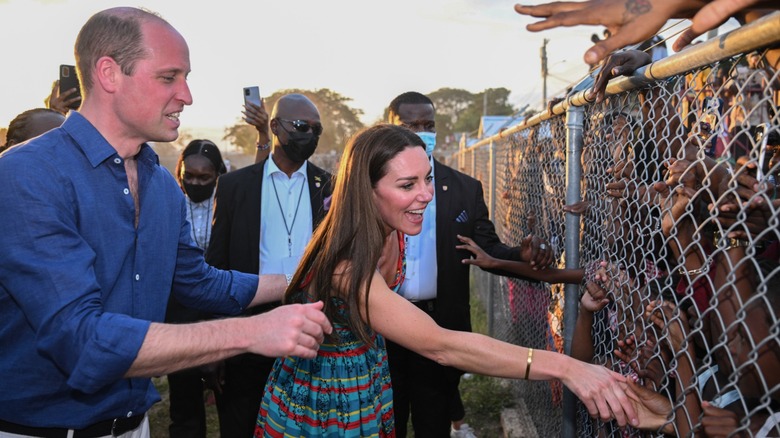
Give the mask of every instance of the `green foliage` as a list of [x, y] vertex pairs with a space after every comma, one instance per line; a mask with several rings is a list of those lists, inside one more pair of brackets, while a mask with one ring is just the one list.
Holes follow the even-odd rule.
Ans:
[[[281, 96], [294, 93], [302, 94], [308, 97], [318, 108], [323, 126], [323, 131], [318, 144], [317, 153], [325, 153], [331, 151], [335, 151], [340, 154], [349, 137], [364, 126], [360, 119], [363, 111], [349, 106], [352, 99], [326, 88], [316, 90], [289, 89], [277, 91], [263, 99], [270, 118], [274, 106]], [[250, 153], [254, 153], [257, 134], [254, 127], [240, 120], [234, 125], [226, 128], [223, 139]]]
[[254, 126], [248, 124], [242, 120], [238, 120], [236, 124], [226, 128], [222, 140], [227, 141], [231, 143], [244, 152], [250, 154], [254, 154], [256, 149], [257, 135], [257, 131]]
[[491, 88], [475, 94], [463, 89], [442, 88], [428, 94], [436, 108], [436, 124], [439, 141], [446, 143], [448, 138], [451, 143], [457, 144], [461, 133], [472, 133], [478, 130], [482, 115], [511, 115], [516, 111], [508, 101], [510, 90], [503, 88]]

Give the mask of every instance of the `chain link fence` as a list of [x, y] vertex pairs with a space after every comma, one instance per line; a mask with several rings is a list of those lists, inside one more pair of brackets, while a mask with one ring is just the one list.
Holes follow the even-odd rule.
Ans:
[[607, 89], [609, 97], [602, 104], [588, 103], [585, 91], [574, 94], [547, 111], [450, 157], [448, 164], [482, 181], [496, 229], [503, 241], [515, 245], [528, 233], [544, 237], [552, 247], [558, 268], [582, 269], [585, 286], [557, 284], [494, 276], [475, 269], [475, 290], [487, 307], [491, 336], [522, 345], [563, 352], [602, 365], [633, 378], [642, 427], [619, 429], [616, 424], [593, 419], [557, 382], [512, 382], [518, 398], [524, 401], [540, 436], [780, 436], [780, 266], [780, 180], [780, 74], [766, 65], [767, 47], [780, 42], [780, 12], [773, 15], [638, 70], [634, 77], [614, 79]]

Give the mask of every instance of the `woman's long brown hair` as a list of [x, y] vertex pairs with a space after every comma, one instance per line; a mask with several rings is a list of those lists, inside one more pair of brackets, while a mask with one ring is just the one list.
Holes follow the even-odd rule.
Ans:
[[[376, 184], [387, 172], [387, 164], [407, 147], [425, 147], [424, 142], [410, 130], [399, 126], [381, 124], [360, 131], [351, 138], [344, 150], [337, 175], [330, 208], [323, 221], [314, 232], [285, 295], [285, 303], [301, 301], [300, 285], [311, 274], [311, 282], [307, 289], [308, 301], [324, 301], [324, 312], [330, 320], [346, 323], [360, 340], [372, 346], [372, 337], [368, 307], [368, 291], [381, 254], [386, 235], [385, 225], [373, 201], [373, 190]], [[348, 320], [342, 321], [331, 298], [337, 295], [339, 290], [348, 307]], [[341, 262], [348, 262], [349, 271], [338, 277], [343, 284], [336, 284], [335, 271]], [[366, 290], [364, 305], [367, 324], [362, 321], [360, 309], [360, 290]]]

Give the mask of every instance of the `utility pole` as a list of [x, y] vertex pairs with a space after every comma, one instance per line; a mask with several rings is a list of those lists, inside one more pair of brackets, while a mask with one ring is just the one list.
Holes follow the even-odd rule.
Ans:
[[546, 49], [549, 39], [544, 39], [543, 44], [540, 50], [541, 62], [542, 86], [542, 109], [546, 108], [547, 104], [547, 78], [548, 74], [547, 63], [547, 53]]

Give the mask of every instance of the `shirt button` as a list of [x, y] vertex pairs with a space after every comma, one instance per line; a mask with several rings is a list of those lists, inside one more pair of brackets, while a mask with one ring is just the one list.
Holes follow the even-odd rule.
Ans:
[[127, 418], [132, 417], [133, 413], [134, 412], [130, 411], [127, 413], [127, 417], [129, 417]]
[[123, 188], [123, 192], [125, 195], [129, 194], [129, 190], [130, 189], [126, 188], [124, 190]]
[[121, 164], [121, 159], [117, 157], [117, 158], [114, 159], [114, 163], [117, 164]]
[[140, 280], [140, 275], [138, 274], [135, 275], [135, 279], [136, 281]]

